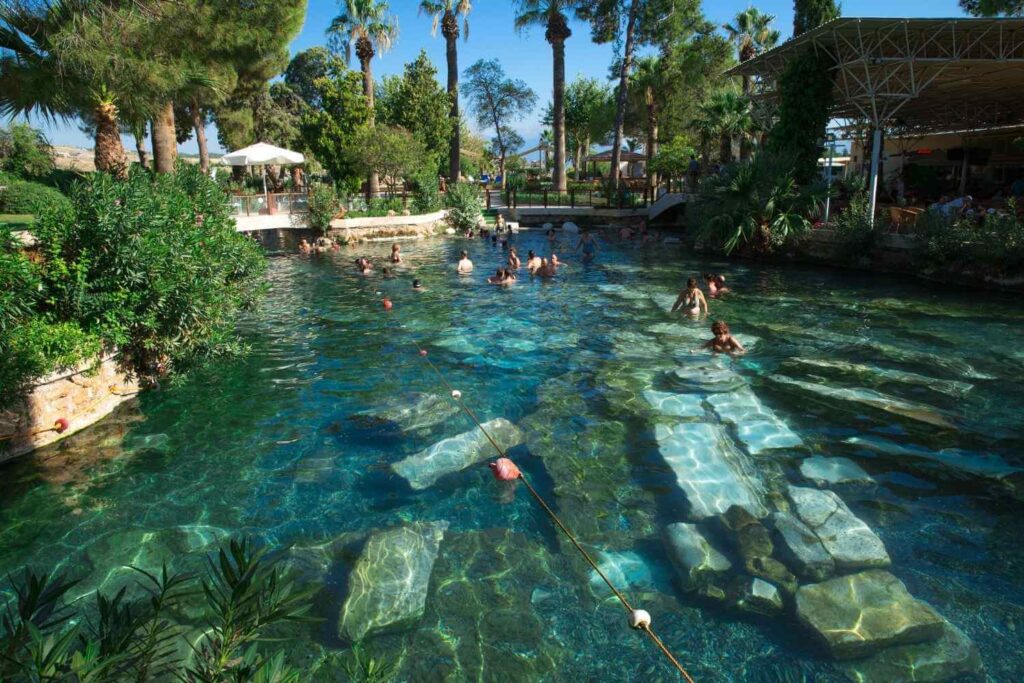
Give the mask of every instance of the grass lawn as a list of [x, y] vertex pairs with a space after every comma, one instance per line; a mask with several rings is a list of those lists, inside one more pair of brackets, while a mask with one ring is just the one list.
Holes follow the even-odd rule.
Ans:
[[35, 220], [34, 216], [26, 214], [0, 214], [0, 223], [5, 223], [14, 226], [23, 226], [31, 225]]

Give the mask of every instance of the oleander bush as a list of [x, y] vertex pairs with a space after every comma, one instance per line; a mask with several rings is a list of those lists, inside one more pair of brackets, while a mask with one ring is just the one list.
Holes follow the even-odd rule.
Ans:
[[447, 221], [451, 227], [458, 231], [463, 231], [475, 228], [483, 214], [483, 203], [480, 190], [475, 184], [466, 182], [456, 184], [449, 187], [446, 200], [448, 211]]
[[136, 168], [124, 182], [98, 172], [75, 185], [67, 207], [44, 210], [31, 230], [39, 242], [35, 262], [28, 259], [6, 231], [0, 238], [0, 303], [4, 304], [0, 319], [0, 403], [12, 400], [30, 379], [96, 354], [101, 347], [118, 348], [128, 366], [144, 379], [180, 372], [215, 355], [242, 350], [233, 325], [239, 312], [252, 306], [261, 295], [265, 259], [258, 245], [237, 231], [222, 190], [195, 167], [181, 163], [174, 173], [154, 175]]
[[915, 226], [915, 255], [919, 266], [924, 269], [941, 270], [980, 271], [980, 274], [999, 277], [1024, 273], [1024, 222], [1016, 214], [1016, 206], [1010, 201], [1005, 212], [969, 217], [948, 216], [939, 211], [930, 210], [919, 216]]

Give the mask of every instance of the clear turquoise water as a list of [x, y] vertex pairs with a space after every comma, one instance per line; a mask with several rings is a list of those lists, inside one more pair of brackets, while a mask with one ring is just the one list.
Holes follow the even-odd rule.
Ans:
[[[703, 261], [670, 247], [606, 246], [595, 265], [576, 260], [555, 281], [522, 281], [507, 289], [482, 283], [504, 257], [487, 242], [470, 244], [478, 274], [458, 280], [452, 268], [462, 241], [402, 243], [408, 263], [394, 280], [357, 276], [349, 264], [359, 254], [383, 257], [389, 245], [363, 246], [331, 257], [273, 257], [266, 303], [242, 324], [252, 354], [215, 363], [176, 385], [146, 394], [97, 426], [0, 470], [0, 573], [28, 564], [81, 577], [76, 595], [113, 588], [129, 580], [124, 564], [194, 568], [221, 537], [242, 533], [287, 546], [304, 579], [324, 585], [316, 609], [325, 621], [292, 634], [295, 662], [308, 664], [348, 646], [334, 635], [349, 569], [367, 532], [412, 520], [446, 520], [449, 525], [432, 578], [426, 612], [416, 629], [372, 639], [368, 649], [402, 657], [402, 680], [673, 680], [673, 673], [647, 642], [625, 628], [621, 608], [590, 587], [590, 573], [522, 490], [509, 502], [481, 464], [417, 493], [386, 466], [471, 426], [463, 415], [408, 434], [353, 415], [442, 389], [414, 350], [419, 343], [483, 419], [504, 417], [521, 425], [529, 438], [512, 455], [586, 545], [597, 551], [635, 551], [649, 564], [651, 578], [627, 593], [653, 614], [656, 629], [699, 681], [759, 681], [803, 669], [825, 682], [842, 677], [792, 620], [740, 617], [697, 601], [673, 588], [659, 533], [665, 524], [686, 519], [687, 505], [656, 446], [652, 414], [640, 396], [706, 335], [707, 322], [680, 320], [666, 313], [682, 281], [707, 269], [726, 272], [736, 292], [710, 306], [753, 346], [749, 355], [728, 363], [807, 446], [753, 457], [769, 488], [800, 480], [799, 461], [812, 453], [853, 458], [876, 479], [876, 485], [836, 487], [851, 508], [881, 536], [893, 558], [893, 573], [976, 641], [993, 681], [1017, 681], [1024, 670], [1024, 554], [1017, 468], [1024, 465], [1024, 308], [1018, 298], [843, 271]], [[897, 407], [895, 413], [842, 396], [822, 396], [813, 387], [870, 390]], [[519, 253], [544, 245], [541, 233], [518, 236]], [[848, 439], [883, 439], [890, 454]], [[408, 291], [413, 275], [425, 282], [426, 293]], [[382, 292], [394, 299], [394, 311], [381, 311]]]

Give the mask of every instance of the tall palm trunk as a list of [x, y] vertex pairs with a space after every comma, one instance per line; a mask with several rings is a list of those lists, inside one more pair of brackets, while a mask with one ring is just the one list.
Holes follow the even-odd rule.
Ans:
[[461, 132], [458, 92], [458, 64], [457, 43], [459, 35], [459, 27], [457, 17], [449, 10], [444, 13], [442, 21], [442, 32], [446, 40], [447, 78], [447, 90], [450, 100], [450, 110], [449, 117], [452, 128], [450, 138], [449, 169], [449, 177], [452, 183], [458, 182], [461, 176], [460, 156]]
[[719, 151], [720, 161], [723, 165], [731, 163], [732, 159], [732, 137], [728, 134], [722, 134], [720, 137], [720, 149]]
[[139, 163], [141, 167], [146, 168], [148, 165], [148, 153], [145, 147], [146, 129], [144, 122], [141, 126], [137, 125], [133, 126], [133, 134]]
[[620, 73], [615, 122], [610, 177], [612, 187], [617, 188], [619, 184], [619, 165], [621, 158], [621, 147], [624, 134], [624, 123], [626, 111], [628, 78], [632, 66], [635, 38], [635, 29], [640, 0], [631, 0], [626, 30], [626, 35], [623, 56]]
[[126, 177], [128, 168], [128, 160], [121, 140], [116, 107], [112, 102], [100, 102], [95, 109], [96, 126], [94, 154], [94, 162], [97, 170], [110, 173], [116, 177], [121, 178]]
[[210, 160], [207, 140], [203, 118], [201, 109], [197, 101], [193, 99], [190, 109], [192, 123], [196, 137], [200, 159], [200, 169], [205, 174], [209, 172]]
[[177, 152], [174, 114], [172, 101], [167, 101], [160, 109], [152, 122], [152, 141], [154, 164], [154, 170], [158, 173], [169, 173], [173, 172]]
[[656, 172], [651, 171], [651, 162], [658, 152], [658, 118], [656, 106], [653, 101], [653, 93], [647, 99], [647, 110], [648, 119], [646, 153], [646, 174], [648, 178], [648, 187], [653, 190], [658, 186], [658, 176]]
[[557, 192], [565, 192], [567, 187], [565, 168], [566, 142], [564, 97], [565, 87], [565, 40], [572, 35], [564, 16], [559, 11], [549, 17], [546, 35], [547, 40], [551, 44], [553, 53], [553, 122], [554, 152], [553, 184]]
[[[371, 62], [374, 55], [374, 50], [371, 42], [366, 37], [361, 37], [357, 40], [356, 53], [359, 59], [363, 76], [363, 89], [370, 111], [370, 117], [369, 124], [372, 128], [375, 124], [375, 106], [373, 80]], [[376, 171], [371, 171], [367, 180], [367, 198], [374, 198], [379, 192], [379, 177]]]

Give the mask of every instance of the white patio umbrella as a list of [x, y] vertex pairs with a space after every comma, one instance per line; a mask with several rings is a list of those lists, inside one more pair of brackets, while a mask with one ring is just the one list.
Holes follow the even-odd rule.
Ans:
[[266, 165], [300, 164], [304, 163], [304, 154], [260, 142], [225, 155], [221, 158], [221, 162], [230, 166], [249, 166], [260, 165], [263, 169], [263, 185], [265, 197], [269, 200], [266, 184]]

